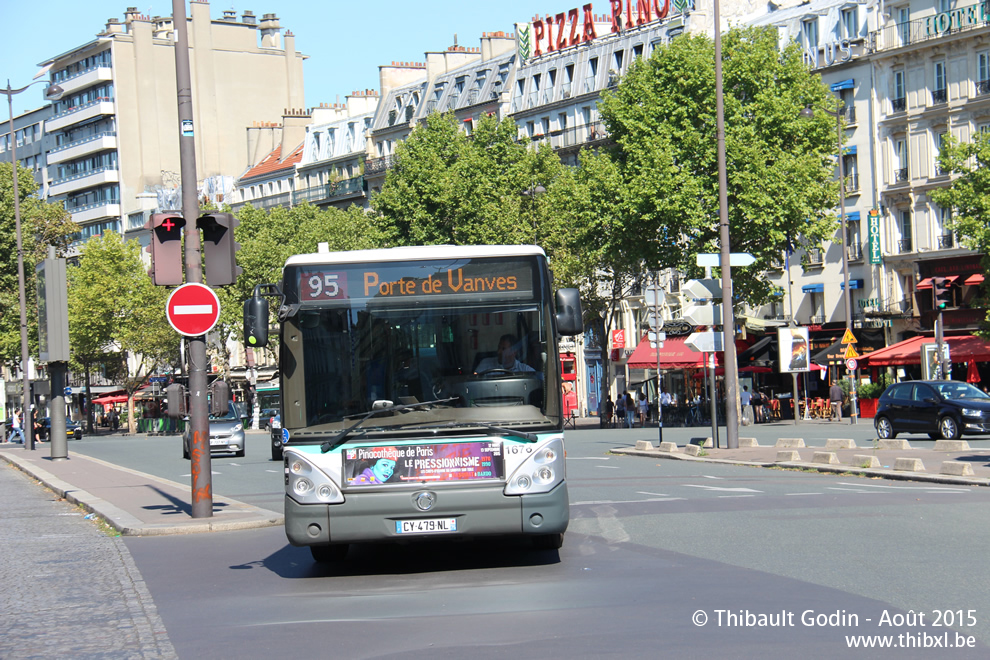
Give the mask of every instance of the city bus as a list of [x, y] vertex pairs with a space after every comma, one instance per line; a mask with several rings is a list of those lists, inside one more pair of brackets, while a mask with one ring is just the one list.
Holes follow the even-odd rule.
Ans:
[[486, 537], [528, 536], [539, 549], [559, 549], [569, 520], [564, 458], [562, 391], [557, 339], [582, 332], [581, 305], [576, 288], [552, 292], [546, 254], [536, 246], [432, 246], [296, 255], [286, 261], [281, 283], [258, 285], [244, 307], [246, 345], [267, 345], [268, 296], [278, 297], [280, 373], [285, 494], [285, 531], [290, 544], [309, 547], [316, 562], [342, 560], [350, 544]]

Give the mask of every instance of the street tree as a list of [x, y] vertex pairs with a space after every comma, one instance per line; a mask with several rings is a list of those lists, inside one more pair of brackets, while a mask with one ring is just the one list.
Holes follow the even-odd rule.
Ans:
[[[826, 240], [834, 240], [838, 226], [833, 206], [837, 191], [834, 173], [835, 125], [823, 112], [810, 121], [798, 117], [805, 106], [831, 107], [830, 93], [817, 76], [810, 73], [795, 43], [780, 49], [775, 30], [751, 28], [731, 30], [723, 36], [723, 76], [728, 210], [732, 252], [751, 252], [758, 260], [753, 267], [733, 271], [734, 293], [751, 304], [765, 303], [776, 291], [762, 275], [789, 245], [817, 246]], [[615, 146], [606, 152], [618, 168], [618, 184], [606, 221], [614, 224], [602, 231], [607, 256], [640, 263], [648, 270], [674, 268], [689, 275], [699, 274], [694, 255], [719, 251], [719, 220], [714, 47], [711, 37], [683, 35], [657, 48], [649, 59], [636, 59], [614, 92], [605, 92], [598, 107]]]
[[[928, 195], [941, 207], [952, 210], [952, 217], [947, 229], [957, 233], [962, 244], [983, 256], [983, 273], [990, 273], [990, 208], [990, 132], [981, 132], [976, 134], [970, 142], [962, 142], [946, 134], [939, 157], [939, 164], [943, 171], [959, 175], [948, 187], [932, 190]], [[990, 309], [988, 311], [978, 335], [990, 339]], [[990, 277], [984, 281], [982, 303], [985, 308], [990, 298]]]
[[[53, 204], [45, 202], [35, 197], [38, 187], [30, 170], [18, 166], [18, 180], [28, 328], [29, 348], [32, 354], [37, 355], [37, 329], [35, 265], [46, 257], [49, 245], [55, 247], [57, 256], [64, 256], [73, 236], [80, 230], [60, 203]], [[10, 163], [0, 163], [0, 363], [11, 365], [20, 363], [21, 358], [19, 298], [12, 168]]]
[[[165, 310], [168, 290], [152, 284], [142, 260], [140, 244], [136, 241], [125, 241], [117, 232], [106, 232], [87, 241], [81, 248], [77, 264], [67, 268], [70, 346], [73, 368], [84, 372], [86, 381], [86, 399], [92, 401], [91, 378], [94, 369], [100, 368], [112, 383], [127, 392], [129, 431], [135, 433], [134, 395], [156, 370], [167, 370], [170, 374], [179, 361], [179, 337], [167, 322]], [[91, 405], [87, 411], [88, 429], [92, 432], [93, 418]]]

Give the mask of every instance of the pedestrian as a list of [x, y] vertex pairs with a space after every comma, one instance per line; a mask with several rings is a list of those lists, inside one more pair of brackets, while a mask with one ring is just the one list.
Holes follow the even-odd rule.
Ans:
[[641, 427], [645, 429], [650, 412], [650, 407], [648, 398], [644, 392], [640, 391], [638, 404]]
[[751, 405], [753, 409], [754, 423], [758, 424], [764, 422], [764, 415], [763, 411], [764, 401], [764, 396], [756, 386], [754, 386], [751, 398]]
[[842, 414], [843, 392], [837, 380], [833, 382], [829, 390], [829, 398], [831, 406], [831, 420], [842, 421]]
[[627, 428], [634, 428], [634, 424], [636, 413], [636, 405], [635, 401], [629, 392], [625, 392], [625, 402], [626, 424]]
[[11, 436], [9, 439], [10, 442], [15, 442], [14, 437], [16, 435], [20, 437], [19, 443], [24, 444], [25, 442], [21, 421], [21, 410], [15, 410], [12, 417]]
[[625, 418], [626, 402], [624, 393], [620, 392], [616, 400], [615, 409], [616, 420], [617, 424], [625, 424]]
[[740, 401], [742, 409], [742, 425], [747, 426], [752, 424], [752, 410], [751, 403], [752, 395], [749, 391], [748, 386], [744, 386], [743, 391], [740, 395]]
[[611, 398], [610, 394], [607, 394], [601, 410], [601, 423], [603, 427], [611, 428], [613, 424], [613, 417], [615, 410], [615, 405]]

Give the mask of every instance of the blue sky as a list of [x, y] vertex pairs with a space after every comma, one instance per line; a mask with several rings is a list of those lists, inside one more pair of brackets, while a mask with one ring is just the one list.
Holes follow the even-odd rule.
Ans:
[[[565, 10], [583, 4], [577, 0], [558, 0], [548, 6], [545, 0], [499, 0], [495, 3], [446, 0], [401, 1], [393, 0], [308, 2], [300, 0], [243, 0], [237, 4], [213, 2], [209, 11], [215, 20], [224, 10], [251, 11], [259, 18], [266, 13], [277, 13], [282, 27], [295, 33], [297, 50], [310, 57], [304, 65], [307, 107], [334, 102], [355, 90], [378, 89], [378, 66], [396, 61], [423, 61], [423, 52], [442, 50], [453, 44], [455, 32], [460, 46], [477, 47], [482, 32], [512, 31], [514, 23], [528, 21], [535, 13]], [[123, 20], [124, 12], [131, 5], [147, 16], [171, 15], [171, 1], [103, 0], [50, 0], [37, 5], [30, 2], [5, 2], [2, 14], [6, 30], [0, 44], [0, 85], [8, 81], [14, 89], [27, 85], [38, 71], [38, 63], [88, 42], [103, 29], [108, 18]], [[14, 97], [14, 114], [44, 105], [42, 84]], [[604, 13], [609, 9], [607, 0], [597, 0], [594, 11]]]

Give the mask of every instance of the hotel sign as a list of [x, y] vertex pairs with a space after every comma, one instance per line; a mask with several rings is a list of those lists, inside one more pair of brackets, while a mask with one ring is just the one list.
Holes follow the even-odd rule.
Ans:
[[871, 209], [868, 213], [868, 240], [869, 260], [870, 264], [880, 264], [882, 261], [882, 256], [880, 240], [880, 221], [879, 210], [875, 209]]
[[936, 14], [925, 19], [925, 31], [926, 37], [939, 36], [965, 28], [975, 27], [982, 23], [990, 22], [990, 3], [984, 1], [983, 3]]

